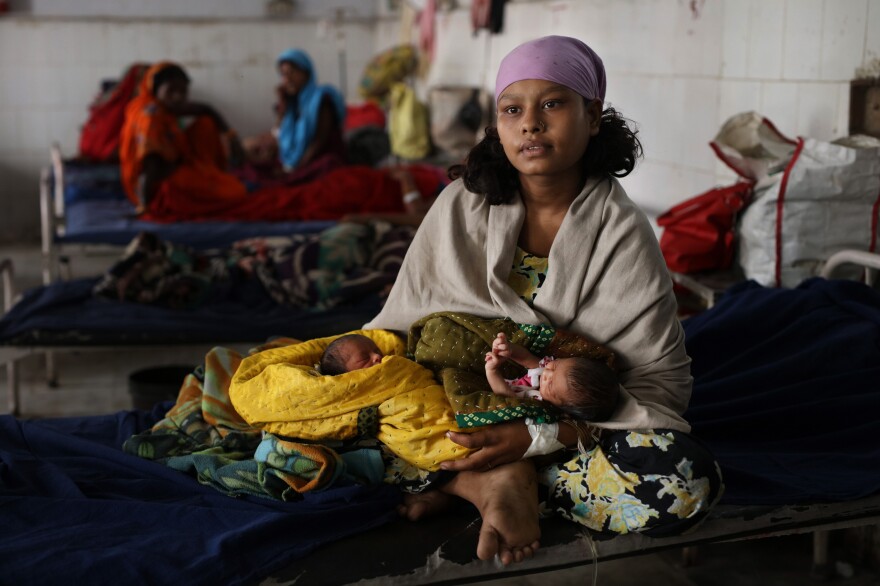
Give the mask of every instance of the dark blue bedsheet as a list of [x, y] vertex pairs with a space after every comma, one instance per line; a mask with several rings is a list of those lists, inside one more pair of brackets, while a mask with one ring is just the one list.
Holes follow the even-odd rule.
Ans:
[[727, 488], [724, 503], [786, 504], [849, 500], [880, 492], [880, 292], [856, 282], [812, 279], [795, 289], [766, 289], [751, 281], [731, 288], [713, 309], [684, 321], [688, 352], [693, 360], [694, 391], [686, 417], [692, 424], [694, 433], [709, 444], [721, 464]]
[[311, 221], [261, 222], [231, 222], [211, 221], [176, 223], [159, 223], [134, 219], [134, 207], [126, 200], [86, 200], [66, 207], [66, 235], [55, 239], [62, 243], [79, 243], [125, 245], [141, 232], [147, 231], [157, 234], [161, 239], [202, 249], [215, 248], [227, 246], [238, 240], [249, 238], [315, 233], [335, 225], [335, 221], [316, 220]]
[[[270, 574], [324, 543], [374, 527], [392, 518], [398, 492], [387, 485], [373, 489], [340, 488], [309, 496], [297, 504], [255, 498], [230, 498], [164, 466], [121, 453], [120, 444], [131, 435], [148, 427], [160, 412], [124, 412], [117, 415], [22, 422], [5, 415], [0, 422], [0, 583], [23, 584], [116, 583], [158, 584], [242, 584]], [[767, 289], [751, 282], [732, 288], [713, 309], [684, 322], [696, 381], [687, 418], [721, 463], [727, 486], [725, 502], [745, 504], [792, 504], [857, 499], [880, 490], [880, 294], [856, 282], [813, 280], [794, 290]]]
[[61, 344], [84, 345], [123, 344], [262, 342], [276, 335], [306, 339], [342, 333], [359, 328], [377, 314], [380, 308], [378, 296], [368, 296], [355, 305], [320, 311], [281, 306], [275, 303], [254, 278], [231, 283], [226, 287], [217, 287], [212, 298], [196, 309], [178, 310], [136, 303], [115, 301], [93, 297], [91, 292], [98, 278], [85, 278], [32, 289], [0, 321], [0, 344], [19, 345]]
[[68, 162], [65, 166], [64, 196], [65, 202], [65, 234], [55, 239], [59, 243], [79, 243], [125, 245], [141, 232], [146, 231], [156, 233], [161, 239], [202, 249], [228, 246], [235, 241], [253, 237], [286, 236], [319, 232], [337, 222], [323, 220], [275, 222], [228, 222], [214, 221], [175, 223], [159, 223], [135, 219], [134, 208], [125, 195], [120, 182], [118, 165], [75, 164]]
[[152, 412], [122, 412], [114, 415], [21, 422], [9, 416], [0, 416], [0, 583], [13, 585], [132, 584], [205, 586], [251, 584], [326, 543], [379, 526], [395, 517], [394, 506], [400, 501], [399, 490], [389, 485], [336, 488], [306, 495], [303, 501], [285, 502], [256, 497], [231, 498], [167, 466], [124, 454], [119, 447], [130, 435], [149, 428], [162, 411]]

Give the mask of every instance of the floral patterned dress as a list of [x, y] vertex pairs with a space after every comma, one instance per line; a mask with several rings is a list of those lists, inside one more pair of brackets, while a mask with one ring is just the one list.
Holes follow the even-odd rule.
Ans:
[[[581, 524], [598, 534], [610, 535], [640, 532], [654, 537], [679, 534], [700, 522], [723, 493], [723, 485], [719, 466], [707, 448], [695, 438], [680, 431], [666, 430], [614, 431], [606, 429], [594, 444], [583, 450], [561, 452], [555, 462], [539, 467], [538, 472], [544, 511], [555, 513]], [[537, 257], [517, 248], [508, 284], [530, 305], [545, 279], [549, 268], [547, 258]]]

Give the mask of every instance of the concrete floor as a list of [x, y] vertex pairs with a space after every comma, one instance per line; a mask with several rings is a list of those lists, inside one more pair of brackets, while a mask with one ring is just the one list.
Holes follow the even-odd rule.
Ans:
[[[877, 528], [832, 532], [830, 573], [822, 581], [812, 576], [812, 537], [808, 534], [701, 546], [697, 552], [697, 563], [684, 567], [681, 549], [620, 560], [603, 562], [598, 565], [598, 579], [594, 582], [592, 565], [483, 583], [492, 585], [551, 586], [574, 584], [613, 586], [648, 584], [656, 586], [795, 586], [824, 583], [854, 586], [880, 585], [880, 576], [863, 559], [880, 557]], [[99, 352], [77, 352], [55, 355], [59, 387], [53, 388], [46, 383], [45, 356], [39, 355], [29, 356], [19, 362], [21, 387], [20, 408], [22, 417], [63, 417], [107, 413], [130, 408], [132, 404], [128, 389], [128, 376], [134, 371], [149, 366], [199, 363], [208, 347], [194, 347], [128, 350], [123, 349]], [[19, 290], [41, 284], [39, 247], [0, 247], [0, 258], [13, 258], [16, 270], [16, 283]], [[74, 277], [97, 274], [114, 260], [113, 255], [74, 259]], [[3, 375], [0, 396], [0, 413], [5, 412], [7, 387]], [[867, 553], [863, 547], [873, 539]]]

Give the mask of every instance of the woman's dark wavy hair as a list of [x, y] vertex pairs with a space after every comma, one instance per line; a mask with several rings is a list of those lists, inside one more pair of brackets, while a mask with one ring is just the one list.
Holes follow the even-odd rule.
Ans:
[[170, 64], [154, 74], [152, 82], [152, 92], [155, 96], [161, 86], [175, 79], [181, 79], [188, 83], [190, 82], [190, 78], [181, 66], [174, 64]]
[[[448, 173], [450, 179], [462, 178], [465, 186], [471, 192], [485, 195], [490, 205], [507, 204], [520, 187], [518, 173], [505, 155], [496, 127], [487, 127], [484, 138], [471, 149], [464, 163], [450, 167]], [[630, 127], [629, 121], [613, 108], [609, 107], [602, 112], [599, 133], [591, 138], [581, 161], [584, 169], [584, 176], [624, 177], [634, 169], [637, 159], [642, 156], [642, 146], [637, 136], [638, 130]]]

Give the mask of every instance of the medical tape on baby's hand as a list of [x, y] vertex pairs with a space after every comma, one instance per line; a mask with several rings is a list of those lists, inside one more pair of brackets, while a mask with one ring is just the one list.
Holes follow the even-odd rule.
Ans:
[[558, 440], [558, 423], [547, 423], [541, 424], [537, 423], [531, 418], [526, 418], [525, 421], [532, 440], [531, 444], [523, 456], [525, 458], [553, 453], [566, 447]]

